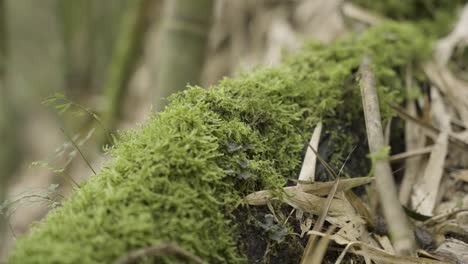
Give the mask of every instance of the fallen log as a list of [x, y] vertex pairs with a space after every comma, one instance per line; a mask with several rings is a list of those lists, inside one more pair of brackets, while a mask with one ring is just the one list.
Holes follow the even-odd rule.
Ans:
[[[381, 102], [380, 108], [384, 119], [393, 115], [388, 103], [399, 104], [403, 99], [404, 78], [399, 75], [411, 63], [415, 68], [428, 54], [428, 43], [422, 33], [409, 24], [386, 23], [370, 29], [361, 35], [350, 36], [328, 46], [310, 42], [302, 51], [285, 62], [281, 67], [257, 70], [234, 79], [225, 79], [215, 87], [208, 89], [194, 87], [173, 96], [171, 104], [162, 112], [152, 117], [139, 129], [123, 133], [120, 140], [110, 152], [114, 158], [97, 175], [93, 176], [58, 208], [50, 212], [48, 216], [34, 227], [29, 235], [19, 240], [9, 259], [9, 263], [109, 263], [137, 249], [170, 244], [209, 263], [231, 263], [246, 262], [247, 254], [233, 213], [246, 195], [261, 190], [279, 190], [285, 186], [288, 178], [298, 178], [301, 158], [308, 144], [302, 139], [309, 138], [313, 127], [319, 122], [323, 123], [323, 136], [327, 138], [328, 162], [333, 166], [339, 167], [351, 149], [357, 145], [366, 150], [364, 118], [356, 75], [363, 53], [372, 56], [376, 85]], [[155, 257], [166, 262], [178, 262], [177, 255]], [[366, 171], [368, 167], [362, 154], [357, 159], [360, 169]]]

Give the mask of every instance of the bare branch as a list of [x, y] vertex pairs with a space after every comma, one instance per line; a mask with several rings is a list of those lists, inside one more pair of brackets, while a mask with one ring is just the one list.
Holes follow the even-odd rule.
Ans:
[[[398, 199], [397, 191], [388, 159], [378, 161], [375, 165], [375, 177], [376, 187], [382, 206], [383, 212], [389, 226], [390, 236], [393, 240], [394, 246], [398, 254], [409, 254], [414, 250], [415, 246], [414, 237], [407, 218]], [[365, 56], [362, 60], [360, 67], [360, 84], [367, 134], [370, 152], [374, 153], [379, 151], [385, 147], [379, 106], [379, 101], [375, 84], [375, 78], [371, 68], [371, 57]]]

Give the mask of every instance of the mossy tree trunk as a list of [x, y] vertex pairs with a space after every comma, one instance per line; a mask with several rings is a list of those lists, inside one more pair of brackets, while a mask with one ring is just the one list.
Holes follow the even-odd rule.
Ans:
[[[315, 43], [304, 46], [304, 50], [276, 69], [261, 69], [232, 80], [226, 79], [212, 89], [191, 88], [174, 96], [171, 104], [139, 130], [124, 133], [111, 152], [115, 158], [78, 190], [59, 208], [51, 212], [45, 220], [36, 226], [28, 237], [19, 240], [9, 259], [9, 263], [110, 263], [130, 250], [150, 246], [174, 243], [210, 263], [241, 263], [246, 261], [245, 245], [237, 247], [242, 241], [233, 216], [236, 206], [248, 194], [263, 189], [275, 189], [283, 187], [289, 178], [297, 175], [301, 159], [313, 127], [319, 122], [323, 123], [322, 135], [328, 139], [326, 158], [333, 167], [341, 166], [349, 153], [366, 135], [358, 83], [353, 79], [364, 53], [374, 58], [373, 65], [379, 97], [388, 102], [401, 103], [404, 83], [400, 74], [409, 64], [416, 65], [428, 54], [420, 54], [431, 45], [418, 29], [409, 25], [389, 23], [371, 29], [357, 38], [350, 37], [326, 47]], [[381, 106], [383, 119], [390, 118], [391, 108], [384, 102]], [[164, 261], [177, 264], [179, 259], [164, 257]], [[367, 153], [351, 158], [362, 161]]]
[[202, 68], [204, 64], [207, 42], [212, 22], [214, 10], [215, 0], [201, 0], [197, 1], [177, 0], [166, 1], [166, 5], [163, 14], [163, 23], [162, 34], [160, 38], [160, 48], [158, 54], [159, 63], [157, 68], [157, 72], [153, 74], [156, 78], [156, 88], [154, 89], [153, 102], [156, 111], [162, 110], [166, 104], [166, 98], [174, 93], [185, 89], [187, 84], [195, 85], [199, 84]]

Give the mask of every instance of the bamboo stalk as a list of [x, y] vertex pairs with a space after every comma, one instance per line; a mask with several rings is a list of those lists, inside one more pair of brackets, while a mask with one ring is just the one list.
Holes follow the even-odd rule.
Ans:
[[[119, 117], [123, 99], [127, 85], [135, 67], [136, 62], [141, 51], [144, 35], [145, 13], [149, 0], [137, 0], [130, 2], [124, 15], [122, 22], [120, 33], [117, 38], [117, 43], [116, 43], [105, 86], [105, 96], [107, 103], [104, 112], [103, 123], [106, 130], [101, 133], [107, 133], [115, 128], [115, 124]], [[101, 135], [100, 142], [105, 143], [110, 143], [108, 135]]]
[[66, 95], [73, 100], [80, 102], [80, 97], [85, 95], [87, 91], [91, 88], [92, 71], [93, 59], [91, 55], [92, 45], [92, 18], [92, 4], [91, 0], [80, 0], [68, 1], [58, 0], [59, 14], [61, 19], [65, 52], [65, 67], [66, 74], [65, 78], [66, 90]]
[[179, 91], [184, 90], [187, 84], [195, 85], [199, 84], [201, 72], [205, 59], [205, 54], [209, 32], [211, 27], [215, 0], [201, 0], [197, 1], [175, 0], [167, 1], [163, 14], [164, 19], [161, 39], [159, 58], [159, 64], [156, 75], [156, 87], [153, 98], [154, 108], [157, 111], [162, 110], [167, 102], [166, 98], [172, 94]]
[[[388, 224], [391, 237], [397, 253], [403, 255], [412, 253], [415, 248], [415, 242], [409, 222], [398, 199], [397, 191], [388, 159], [378, 161], [375, 165], [375, 177], [376, 187], [382, 207], [384, 216]], [[371, 153], [378, 152], [385, 147], [379, 106], [379, 101], [375, 84], [375, 78], [371, 68], [371, 58], [366, 56], [361, 60], [360, 71], [360, 85], [366, 126], [369, 148]]]

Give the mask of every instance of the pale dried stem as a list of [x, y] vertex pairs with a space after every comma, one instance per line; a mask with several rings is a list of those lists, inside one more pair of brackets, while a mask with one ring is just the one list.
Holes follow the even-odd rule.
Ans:
[[[421, 156], [417, 155], [413, 159], [409, 159], [405, 160], [405, 170], [402, 182], [400, 187], [399, 198], [400, 202], [404, 205], [408, 205], [414, 183], [416, 182], [418, 177], [421, 164]], [[421, 128], [415, 124], [411, 122], [405, 122], [405, 138], [406, 148], [408, 152], [415, 152], [415, 150], [421, 149], [426, 144], [426, 138], [423, 136], [421, 136]], [[408, 94], [412, 86], [412, 77], [412, 71], [411, 67], [407, 67], [405, 84]], [[406, 108], [409, 114], [416, 115], [416, 108], [415, 104], [413, 100], [408, 100]]]
[[[322, 228], [325, 222], [326, 216], [327, 216], [334, 197], [336, 193], [339, 182], [339, 179], [336, 179], [334, 184], [328, 196], [325, 204], [322, 208], [322, 210], [321, 214], [318, 219], [313, 228], [314, 231], [320, 231]], [[310, 234], [304, 253], [301, 260], [301, 264], [313, 263], [314, 262], [313, 249], [315, 244], [316, 236], [312, 234]]]
[[[315, 180], [315, 176], [317, 156], [311, 148], [307, 148], [306, 154], [304, 160], [299, 177], [299, 181], [310, 182], [314, 182]], [[315, 128], [310, 140], [309, 145], [313, 147], [314, 149], [318, 149], [319, 142], [322, 129], [322, 122], [319, 122]], [[298, 185], [301, 186], [300, 182]]]
[[[375, 165], [375, 179], [377, 192], [379, 196], [383, 211], [384, 216], [389, 226], [390, 236], [393, 240], [394, 246], [398, 254], [411, 254], [415, 248], [415, 243], [413, 234], [408, 220], [398, 199], [397, 191], [388, 159], [379, 161]], [[378, 97], [375, 82], [375, 78], [371, 68], [371, 57], [365, 56], [362, 61], [360, 67], [360, 85], [367, 133], [369, 148], [371, 153], [379, 152], [384, 147], [384, 140], [382, 128]]]
[[[414, 158], [420, 156], [431, 153], [432, 149], [433, 151], [433, 146], [427, 146], [427, 147], [416, 149], [393, 155], [394, 156], [389, 157], [389, 161], [392, 163], [393, 162], [400, 161], [406, 159]], [[405, 171], [407, 168], [407, 166], [405, 166]]]

